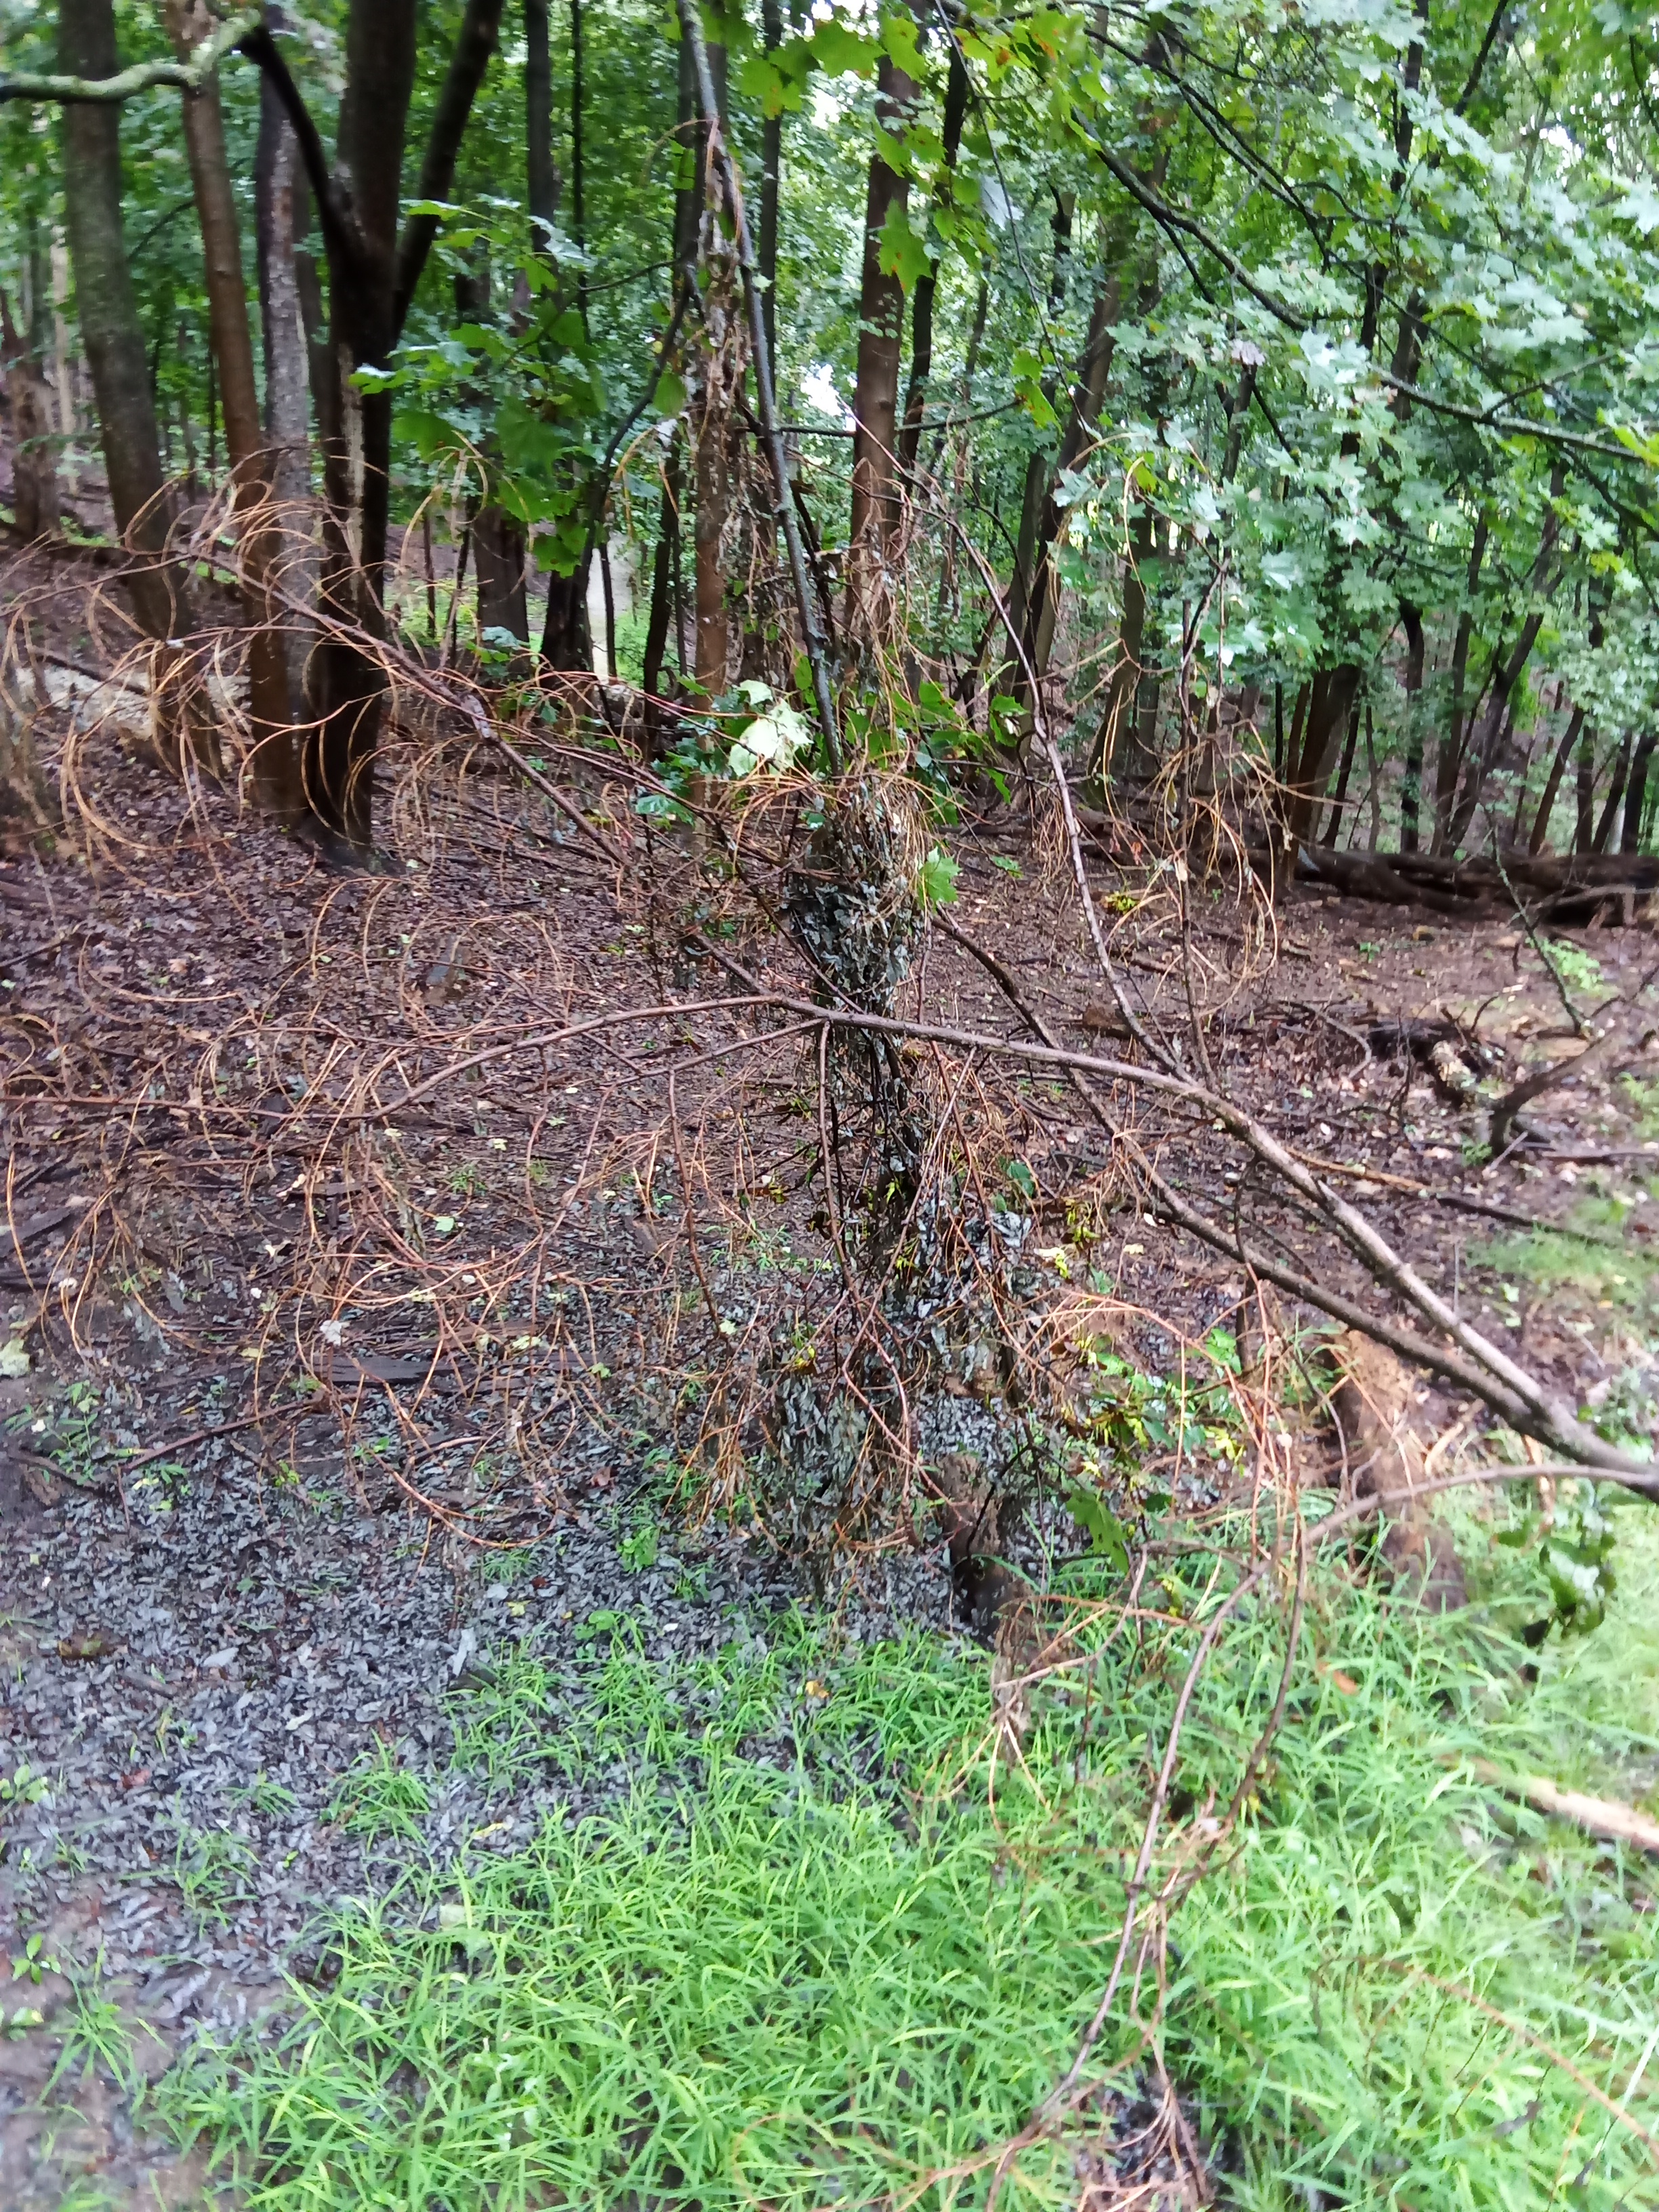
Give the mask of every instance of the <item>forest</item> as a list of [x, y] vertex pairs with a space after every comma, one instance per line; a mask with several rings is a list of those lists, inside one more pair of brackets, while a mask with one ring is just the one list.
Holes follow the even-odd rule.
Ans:
[[0, 2207], [6, 2212], [514, 2212], [574, 2202], [640, 2212], [1633, 2208], [1659, 2187], [1659, 30], [1622, 0], [0, 0]]

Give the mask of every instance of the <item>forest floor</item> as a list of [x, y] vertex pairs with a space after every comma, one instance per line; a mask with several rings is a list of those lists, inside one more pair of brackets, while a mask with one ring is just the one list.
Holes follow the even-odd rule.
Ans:
[[[18, 2212], [207, 2201], [210, 2151], [242, 2148], [240, 2194], [276, 2206], [550, 2200], [538, 2189], [664, 2202], [695, 2155], [754, 2166], [732, 2201], [866, 2200], [896, 2142], [913, 2176], [982, 2188], [987, 2146], [1014, 2135], [1060, 2071], [1103, 1978], [1116, 1923], [1045, 1827], [1056, 1806], [1115, 1864], [1107, 1838], [1144, 1803], [1146, 1737], [1168, 1727], [1164, 1674], [1202, 1585], [1173, 1565], [1133, 1668], [1085, 1759], [1066, 1668], [1109, 1637], [1103, 1584], [1075, 1584], [1094, 1628], [1075, 1627], [1049, 1720], [997, 1750], [986, 1656], [964, 1617], [942, 1531], [853, 1558], [826, 1579], [793, 1559], [760, 1500], [691, 1477], [672, 1422], [709, 1313], [728, 1336], [812, 1246], [816, 1195], [801, 1170], [798, 1045], [680, 1091], [696, 1189], [712, 1211], [691, 1261], [668, 1245], [653, 1200], [665, 1152], [653, 1049], [675, 1030], [675, 974], [635, 898], [543, 809], [499, 776], [438, 792], [410, 784], [386, 808], [392, 864], [345, 877], [215, 797], [167, 786], [95, 696], [77, 740], [70, 831], [49, 857], [17, 843], [0, 866], [6, 1049], [6, 1255], [0, 1272], [0, 2201]], [[1596, 1634], [1536, 1656], [1536, 1549], [1518, 1508], [1449, 1515], [1472, 1603], [1455, 1617], [1406, 1605], [1358, 1569], [1320, 1584], [1262, 1832], [1289, 1833], [1303, 1854], [1243, 1853], [1195, 1892], [1137, 1972], [1162, 1991], [1164, 2025], [1050, 2164], [1007, 2201], [1311, 2201], [1370, 2160], [1419, 2207], [1451, 2200], [1457, 2158], [1520, 2203], [1553, 2159], [1563, 2203], [1612, 2205], [1655, 2117], [1641, 2009], [1654, 1993], [1651, 1876], [1638, 1855], [1516, 1811], [1475, 1771], [1481, 1754], [1641, 1802], [1658, 1784], [1653, 1603], [1659, 1554], [1639, 1529]], [[1641, 1003], [1655, 941], [1644, 928], [1553, 932], [1418, 915], [1291, 889], [1271, 958], [1242, 957], [1224, 907], [1195, 931], [1212, 1053], [1281, 1137], [1340, 1164], [1374, 1218], [1465, 1310], [1626, 1438], [1653, 1436], [1659, 1105], [1633, 1078], [1547, 1094], [1527, 1143], [1484, 1164], [1477, 1085], [1575, 1048], [1563, 990]], [[1039, 1255], [1057, 1280], [1085, 1267], [1115, 1302], [1117, 1356], [1161, 1389], [1175, 1342], [1199, 1340], [1238, 1312], [1225, 1267], [1117, 1205], [1071, 1206], [1103, 1164], [1073, 1104], [1048, 1082], [1009, 1084], [1001, 1134], [1056, 1242]], [[1110, 1034], [1109, 1010], [1053, 879], [1018, 821], [957, 833], [955, 919], [1074, 1042]], [[822, 2072], [819, 2118], [770, 2142], [776, 2100], [810, 2100], [786, 2050], [728, 2047], [776, 1928], [746, 1887], [781, 1840], [799, 1884], [785, 1918], [862, 1930], [804, 2045]], [[720, 2002], [675, 1987], [647, 2090], [617, 2063], [600, 2027], [541, 2051], [510, 1993], [562, 1969], [545, 1930], [605, 1917], [612, 1951], [590, 1965], [630, 2018], [632, 1957], [672, 1983], [672, 1955], [732, 1978]], [[1246, 1632], [1203, 1698], [1233, 1767], [1272, 1703], [1274, 1615]], [[472, 2083], [428, 2131], [421, 2197], [398, 2130], [368, 2116], [416, 2077]], [[978, 970], [935, 937], [925, 981], [935, 1017], [977, 1030], [1004, 1024]], [[973, 2049], [893, 2069], [937, 1994], [996, 1971], [961, 2015]], [[1181, 1003], [1167, 915], [1127, 923], [1119, 947], [1149, 1006]], [[585, 2149], [550, 2180], [534, 2166], [560, 2069], [591, 2097]], [[1417, 1392], [1420, 1431], [1447, 1464], [1480, 1433], [1436, 1388]], [[656, 1007], [625, 1048], [569, 1037], [582, 1007]], [[1336, 2056], [1374, 2089], [1373, 2139], [1342, 2148]], [[1462, 1040], [1468, 1097], [1405, 1044], [1411, 1024]], [[1580, 1997], [1596, 2016], [1566, 2075], [1538, 2056]], [[1367, 1858], [1336, 1802], [1399, 1792]], [[1547, 2034], [1501, 2014], [1487, 1971], [1555, 2007]], [[686, 2080], [686, 2057], [720, 2043], [731, 2109]], [[398, 2013], [393, 2039], [365, 2056], [337, 2010]], [[1324, 1480], [1327, 1449], [1311, 1419], [1292, 1423], [1298, 1479]], [[1193, 1843], [1218, 1788], [1194, 1771], [1177, 1825]], [[94, 641], [68, 596], [54, 648], [81, 662]], [[1026, 1866], [1024, 1934], [1006, 1924], [1001, 1864]], [[848, 2081], [880, 2077], [856, 2144], [846, 2132]], [[1282, 1955], [1237, 1948], [1253, 1915], [1278, 1916]], [[1367, 2030], [1320, 2029], [1321, 1975]], [[1297, 2023], [1298, 2075], [1262, 2023], [1278, 2007]], [[904, 1993], [878, 1930], [908, 1929]], [[1072, 1802], [1093, 1759], [1106, 1793], [1085, 1815]], [[1225, 1503], [1225, 1483], [1188, 1472], [1196, 1505]], [[997, 1418], [981, 1395], [961, 1401], [963, 1435]], [[1362, 1690], [1370, 1748], [1344, 1770]], [[1422, 2100], [1443, 2069], [1448, 2099], [1431, 2125]]]

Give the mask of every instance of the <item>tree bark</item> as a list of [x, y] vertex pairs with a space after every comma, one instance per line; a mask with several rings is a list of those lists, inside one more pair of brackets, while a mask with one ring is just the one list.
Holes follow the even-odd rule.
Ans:
[[[881, 598], [886, 557], [900, 518], [896, 486], [896, 434], [904, 293], [896, 276], [884, 273], [880, 264], [881, 234], [890, 211], [908, 205], [908, 184], [877, 151], [869, 161], [864, 224], [854, 410], [852, 496], [848, 566], [848, 622], [850, 629], [860, 612], [872, 623]], [[902, 137], [917, 94], [914, 81], [885, 54], [878, 64], [876, 112], [878, 126], [890, 138]]]
[[[65, 212], [82, 338], [97, 404], [107, 481], [118, 532], [135, 558], [126, 580], [140, 629], [163, 647], [151, 670], [155, 738], [162, 760], [175, 769], [181, 764], [186, 726], [193, 750], [206, 766], [215, 764], [210, 726], [179, 696], [186, 678], [182, 656], [169, 647], [194, 626], [185, 573], [167, 550], [170, 517], [164, 493], [160, 438], [145, 345], [123, 233], [118, 108], [75, 102], [64, 108]], [[112, 76], [119, 68], [112, 0], [60, 0], [57, 58], [63, 74], [93, 78]]]
[[[939, 265], [934, 262], [916, 283], [912, 301], [910, 367], [898, 455], [900, 468], [907, 479], [914, 477], [929, 392], [933, 356], [933, 313]], [[958, 159], [969, 95], [968, 75], [957, 41], [952, 37], [943, 113], [941, 192], [947, 199]]]
[[1451, 814], [1462, 761], [1467, 671], [1473, 623], [1472, 601], [1476, 590], [1489, 532], [1489, 521], [1484, 514], [1478, 518], [1473, 537], [1465, 589], [1466, 603], [1458, 619], [1451, 668], [1452, 703], [1449, 728], [1443, 735], [1437, 751], [1434, 853], [1440, 855], [1446, 851], [1451, 827]]
[[[777, 360], [775, 296], [783, 117], [781, 108], [777, 114], [766, 116], [763, 125], [757, 246], [758, 271], [764, 281], [762, 307], [769, 357], [772, 361], [775, 375]], [[765, 52], [774, 52], [782, 42], [783, 17], [781, 0], [762, 0], [763, 41]]]
[[549, 0], [523, 0], [526, 39], [526, 204], [535, 249], [550, 260], [553, 258], [552, 241], [561, 191], [561, 179], [554, 149]]
[[1285, 879], [1293, 870], [1298, 849], [1310, 842], [1314, 813], [1321, 800], [1330, 772], [1335, 741], [1353, 706], [1362, 672], [1357, 664], [1346, 662], [1316, 672], [1310, 685], [1305, 717], [1302, 720], [1299, 748], [1292, 740], [1285, 779], [1282, 846]]
[[1613, 827], [1625, 789], [1632, 762], [1632, 738], [1628, 731], [1622, 739], [1614, 765], [1613, 778], [1603, 809], [1595, 831], [1592, 849], [1597, 854], [1604, 854], [1607, 848]]
[[1407, 635], [1407, 658], [1405, 685], [1407, 720], [1407, 751], [1401, 794], [1401, 850], [1407, 853], [1419, 850], [1421, 783], [1425, 750], [1422, 716], [1422, 696], [1425, 671], [1425, 633], [1421, 610], [1407, 602], [1401, 605], [1401, 617]]
[[[1454, 850], [1467, 834], [1510, 720], [1512, 696], [1545, 621], [1545, 610], [1534, 607], [1527, 616], [1510, 655], [1494, 663], [1492, 699], [1479, 737], [1472, 741], [1468, 772], [1452, 819], [1449, 842]], [[1530, 593], [1535, 599], [1547, 587], [1559, 532], [1559, 520], [1554, 503], [1560, 497], [1565, 483], [1565, 465], [1558, 462], [1553, 471], [1549, 491], [1550, 500], [1530, 579]]]
[[1322, 840], [1324, 847], [1334, 848], [1337, 842], [1358, 745], [1361, 712], [1357, 698], [1350, 714], [1347, 735], [1331, 811]]
[[1644, 734], [1636, 747], [1631, 766], [1626, 797], [1620, 850], [1624, 854], [1635, 854], [1640, 850], [1640, 834], [1650, 764], [1659, 737], [1659, 732]]
[[[330, 372], [319, 393], [319, 414], [329, 518], [319, 592], [340, 618], [374, 635], [381, 629], [388, 525], [392, 395], [386, 390], [361, 391], [351, 380], [357, 369], [386, 368], [436, 232], [437, 217], [416, 214], [398, 236], [404, 145], [415, 69], [416, 0], [351, 0], [346, 27], [346, 84], [340, 111], [335, 175], [329, 173], [314, 125], [266, 30], [255, 31], [242, 45], [273, 82], [298, 136], [319, 206], [330, 264]], [[384, 709], [384, 676], [373, 654], [346, 637], [325, 638], [311, 661], [312, 718], [304, 765], [307, 803], [325, 830], [361, 853], [371, 843], [374, 763]], [[424, 202], [447, 198], [463, 133], [498, 33], [502, 0], [467, 0], [423, 157], [416, 197]]]
[[[698, 202], [708, 283], [704, 294], [706, 344], [702, 350], [696, 412], [694, 549], [695, 673], [704, 697], [715, 697], [726, 690], [730, 653], [730, 627], [721, 548], [732, 501], [729, 440], [733, 357], [739, 349], [734, 268], [710, 194], [708, 133], [698, 130]], [[710, 70], [722, 126], [727, 116], [727, 59], [725, 47], [709, 44]]]
[[[282, 623], [269, 598], [272, 568], [281, 556], [265, 505], [272, 487], [259, 410], [238, 216], [229, 172], [218, 82], [216, 74], [183, 98], [183, 124], [202, 244], [210, 311], [210, 334], [232, 480], [233, 508], [244, 526], [245, 600], [251, 629], [248, 665], [254, 787], [262, 806], [285, 821], [298, 816], [302, 800]], [[201, 0], [168, 0], [167, 25], [177, 52], [185, 60], [217, 26]]]
[[1578, 739], [1586, 716], [1583, 707], [1574, 709], [1553, 762], [1535, 817], [1529, 842], [1528, 852], [1536, 854], [1546, 846], [1552, 814], [1568, 761]]
[[13, 442], [13, 505], [17, 532], [27, 542], [57, 534], [60, 521], [61, 499], [53, 454], [48, 392], [29, 332], [16, 328], [5, 293], [0, 289], [0, 355], [5, 368]]

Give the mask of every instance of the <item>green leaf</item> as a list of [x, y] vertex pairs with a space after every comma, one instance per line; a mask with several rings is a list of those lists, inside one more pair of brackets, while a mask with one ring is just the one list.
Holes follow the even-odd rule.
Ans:
[[1094, 1492], [1080, 1488], [1066, 1498], [1066, 1510], [1090, 1537], [1092, 1552], [1105, 1558], [1121, 1573], [1127, 1573], [1130, 1563], [1126, 1531], [1119, 1520]]
[[907, 295], [919, 279], [928, 274], [933, 264], [924, 232], [916, 232], [904, 203], [895, 200], [890, 207], [878, 241], [878, 263], [883, 274], [896, 276]]
[[659, 378], [653, 398], [653, 405], [660, 415], [670, 417], [676, 416], [683, 412], [686, 404], [687, 392], [684, 378], [670, 369]]
[[874, 41], [860, 36], [833, 18], [818, 25], [811, 36], [812, 51], [819, 66], [829, 75], [838, 76], [850, 73], [866, 77], [875, 71], [878, 50]]
[[916, 890], [918, 900], [925, 911], [954, 902], [957, 896], [957, 885], [961, 866], [943, 848], [935, 845], [931, 849], [918, 874]]

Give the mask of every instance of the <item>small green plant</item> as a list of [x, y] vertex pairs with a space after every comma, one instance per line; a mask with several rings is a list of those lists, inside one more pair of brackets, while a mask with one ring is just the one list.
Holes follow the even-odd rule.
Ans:
[[26, 1764], [17, 1767], [9, 1778], [0, 1773], [0, 1807], [32, 1805], [48, 1800], [49, 1784], [46, 1778]]
[[492, 1668], [487, 1680], [453, 1699], [450, 1709], [454, 1736], [453, 1764], [459, 1771], [482, 1775], [492, 1790], [508, 1788], [542, 1768], [549, 1754], [550, 1719], [552, 1705], [550, 1678], [542, 1662], [522, 1652], [510, 1651]]
[[38, 1933], [27, 1938], [21, 1952], [11, 1955], [10, 1962], [13, 1983], [22, 1980], [38, 1987], [46, 1973], [58, 1974], [61, 1970], [58, 1960], [45, 1952], [43, 1937]]
[[172, 1876], [188, 1913], [199, 1926], [227, 1924], [234, 1907], [252, 1900], [256, 1856], [248, 1841], [225, 1829], [196, 1829], [174, 1811], [175, 1844]]
[[1589, 994], [1606, 991], [1603, 970], [1595, 957], [1566, 938], [1556, 938], [1547, 941], [1547, 957], [1563, 983], [1571, 990]]
[[624, 1566], [631, 1572], [641, 1572], [654, 1565], [658, 1558], [659, 1540], [658, 1528], [653, 1522], [641, 1519], [619, 1546], [619, 1556]]
[[65, 2038], [48, 2084], [49, 2089], [66, 2075], [83, 2077], [100, 2066], [123, 2094], [131, 2096], [143, 2078], [135, 2059], [132, 2036], [119, 2006], [106, 1995], [102, 1985], [102, 1953], [89, 1974], [72, 1974], [68, 2002], [58, 2019]]
[[414, 1842], [420, 1840], [420, 1820], [431, 1810], [430, 1793], [420, 1778], [403, 1766], [392, 1747], [381, 1741], [373, 1752], [362, 1754], [345, 1777], [330, 1805], [328, 1817], [372, 1845], [388, 1837]]
[[233, 1802], [246, 1804], [252, 1810], [270, 1818], [282, 1818], [292, 1814], [298, 1806], [295, 1794], [285, 1786], [270, 1780], [264, 1771], [261, 1769], [252, 1784], [233, 1790], [230, 1794]]

